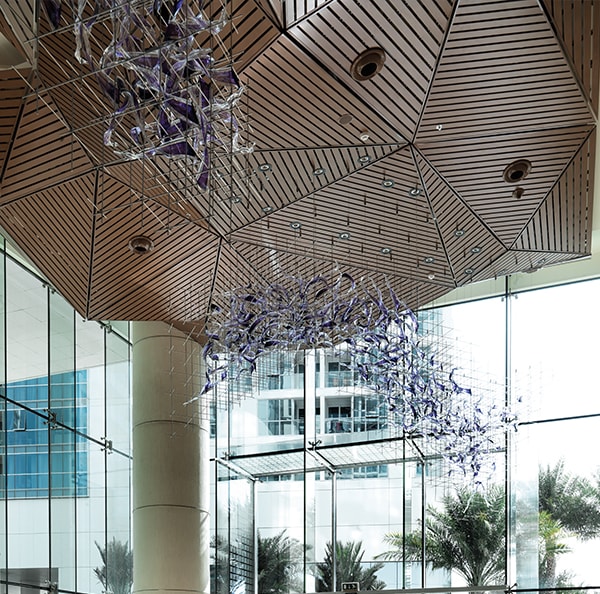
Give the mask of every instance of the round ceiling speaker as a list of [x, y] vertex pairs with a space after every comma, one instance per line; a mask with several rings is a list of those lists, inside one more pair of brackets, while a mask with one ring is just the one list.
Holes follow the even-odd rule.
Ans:
[[139, 235], [141, 236], [135, 236], [131, 238], [128, 245], [130, 250], [135, 253], [140, 254], [145, 254], [151, 251], [154, 247], [153, 241], [149, 238], [145, 236]]
[[506, 167], [503, 173], [504, 180], [508, 183], [518, 183], [524, 179], [528, 175], [531, 170], [532, 166], [530, 161], [526, 159], [520, 159], [513, 162]]
[[379, 73], [383, 67], [385, 60], [385, 52], [380, 48], [370, 48], [359, 54], [352, 64], [350, 69], [350, 73], [353, 79], [359, 81], [365, 81], [371, 79]]

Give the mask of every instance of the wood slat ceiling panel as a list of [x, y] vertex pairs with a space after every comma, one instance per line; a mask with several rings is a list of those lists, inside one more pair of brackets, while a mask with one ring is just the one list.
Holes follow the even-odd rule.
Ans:
[[[485, 134], [591, 123], [593, 117], [546, 18], [535, 0], [508, 0], [501, 5], [472, 2], [460, 2], [425, 111], [418, 136], [419, 140], [460, 136], [479, 136]], [[499, 73], [495, 79], [489, 76], [495, 72]]]
[[[361, 135], [366, 129], [370, 137], [369, 142], [377, 144], [393, 143], [402, 140], [392, 128], [376, 115], [367, 110], [360, 100], [351, 96], [342, 85], [329, 75], [318, 63], [308, 56], [289, 39], [281, 37], [244, 71], [241, 78], [247, 89], [245, 107], [252, 133], [248, 139], [262, 149], [338, 146], [359, 144]], [[348, 114], [353, 118], [348, 124], [339, 123], [341, 117]]]
[[555, 253], [551, 253], [524, 251], [523, 252], [515, 250], [506, 253], [484, 269], [477, 271], [471, 276], [466, 275], [461, 285], [486, 279], [504, 276], [521, 272], [529, 273], [534, 272], [543, 266], [548, 266], [576, 260], [582, 257], [576, 254]]
[[[234, 59], [236, 71], [240, 72], [258, 56], [280, 33], [281, 19], [270, 5], [268, 0], [237, 0], [226, 5], [227, 12], [230, 20], [220, 32], [218, 37], [208, 41], [213, 50], [213, 55], [217, 61], [223, 58], [223, 49]], [[224, 3], [220, 0], [213, 0], [205, 5], [204, 12], [209, 18], [217, 19], [223, 9]]]
[[574, 67], [584, 90], [591, 103], [597, 115], [599, 107], [600, 77], [600, 3], [596, 0], [586, 0], [582, 2], [566, 2], [562, 0], [544, 0], [544, 4], [565, 50]]
[[417, 160], [424, 184], [425, 194], [430, 206], [441, 240], [434, 257], [447, 261], [453, 278], [459, 282], [466, 270], [476, 270], [482, 268], [507, 250], [490, 230], [430, 166], [422, 157], [418, 156]]
[[[29, 254], [45, 277], [56, 287], [60, 287], [61, 293], [85, 317], [91, 243], [93, 212], [93, 205], [86, 197], [93, 196], [96, 175], [92, 172], [87, 175], [27, 196], [17, 203], [9, 204], [0, 208], [0, 224], [25, 252]], [[45, 233], [45, 229], [52, 229], [52, 234]]]
[[235, 177], [233, 185], [228, 175], [215, 180], [211, 213], [211, 223], [221, 234], [225, 235], [263, 218], [273, 211], [279, 210], [296, 201], [349, 176], [361, 169], [372, 165], [397, 149], [399, 145], [366, 145], [362, 147], [349, 147], [280, 151], [256, 151], [243, 157], [244, 164], [238, 167], [245, 175]]
[[[0, 174], [1, 176], [6, 163], [7, 154], [13, 141], [13, 137], [18, 127], [18, 121], [22, 104], [22, 97], [25, 92], [26, 86], [26, 81], [18, 74], [12, 71], [0, 71], [0, 102], [2, 105], [2, 110], [0, 113]], [[27, 77], [29, 72], [22, 72], [23, 77]], [[2, 179], [0, 177], [0, 188]]]
[[[561, 129], [492, 137], [475, 140], [464, 140], [421, 147], [423, 154], [432, 165], [461, 196], [468, 205], [507, 247], [516, 239], [547, 193], [591, 131], [587, 126]], [[503, 178], [504, 168], [516, 160], [523, 158], [530, 160], [532, 168], [528, 176], [518, 184], [525, 190], [520, 200], [512, 197], [516, 184], [507, 184]]]
[[34, 55], [35, 49], [33, 29], [34, 29], [35, 0], [3, 0], [0, 4], [0, 10], [3, 14], [8, 27], [3, 31], [5, 35], [24, 56], [30, 64], [34, 64]]
[[284, 25], [284, 15], [283, 0], [256, 0], [257, 6], [261, 8], [265, 14], [269, 15], [271, 19], [275, 22], [280, 29], [283, 29]]
[[[321, 6], [330, 4], [333, 0], [284, 0], [283, 4], [284, 6], [286, 24], [290, 26], [297, 21], [303, 18]], [[281, 0], [273, 0], [276, 2], [281, 2]]]
[[[426, 8], [418, 2], [391, 0], [369, 3], [354, 1], [329, 3], [288, 31], [290, 35], [355, 94], [363, 99], [367, 105], [395, 127], [407, 139], [412, 139], [420, 116], [423, 101], [427, 93], [452, 11], [452, 3], [444, 0], [432, 2]], [[367, 81], [355, 81], [350, 74], [352, 63], [363, 51], [373, 47], [381, 47], [386, 53], [385, 65], [377, 76]]]
[[[369, 167], [362, 169], [349, 177], [315, 192], [309, 197], [291, 204], [259, 224], [251, 225], [232, 234], [236, 240], [265, 245], [291, 252], [313, 254], [320, 259], [338, 261], [349, 265], [352, 259], [363, 268], [407, 275], [412, 267], [422, 268], [425, 258], [433, 257], [436, 262], [416, 274], [424, 276], [434, 271], [440, 281], [452, 283], [448, 268], [443, 258], [436, 257], [436, 252], [441, 249], [441, 242], [428, 205], [424, 198], [416, 199], [409, 196], [409, 188], [413, 187], [418, 176], [409, 149], [403, 149]], [[384, 188], [381, 183], [385, 176], [395, 182], [392, 188]], [[294, 223], [301, 223], [301, 228], [296, 231], [290, 226]], [[382, 254], [381, 249], [391, 249], [391, 254]], [[348, 239], [341, 238], [344, 233], [350, 234]]]
[[[205, 233], [199, 233], [198, 228], [191, 224], [167, 227], [170, 214], [161, 206], [149, 200], [144, 204], [142, 209], [130, 210], [128, 202], [128, 188], [122, 187], [119, 194], [116, 187], [105, 204], [107, 215], [97, 218], [94, 239], [93, 275], [89, 317], [104, 319], [109, 311], [118, 311], [120, 316], [126, 314], [122, 319], [191, 319], [205, 311], [208, 302], [218, 239]], [[154, 249], [145, 255], [133, 254], [128, 247], [128, 242], [134, 235], [145, 235], [154, 242]], [[211, 262], [212, 266], [196, 266], [196, 261]], [[139, 298], [147, 290], [147, 299]], [[119, 276], [115, 277], [114, 270], [119, 270]], [[194, 294], [198, 297], [196, 304]]]
[[237, 242], [232, 245], [242, 257], [256, 265], [257, 272], [269, 283], [280, 283], [288, 287], [290, 274], [294, 277], [309, 280], [317, 275], [330, 275], [334, 277], [342, 272], [348, 274], [358, 282], [363, 282], [367, 286], [391, 287], [396, 293], [399, 298], [412, 308], [425, 304], [448, 291], [448, 287], [440, 283], [427, 281], [411, 276], [393, 275], [381, 273], [368, 268], [363, 268], [356, 266], [347, 266], [342, 263], [326, 259], [322, 260], [318, 258], [311, 261], [297, 254]]
[[[196, 175], [191, 175], [189, 170], [183, 161], [163, 160], [150, 160], [136, 159], [104, 168], [104, 174], [117, 180], [131, 188], [130, 199], [132, 206], [147, 198], [158, 202], [177, 217], [182, 217], [186, 220], [186, 224], [191, 222], [203, 228], [208, 228], [205, 212], [196, 207], [195, 196], [204, 194], [199, 189], [196, 179]], [[102, 183], [103, 177], [101, 176], [98, 199], [99, 208], [103, 208], [103, 200], [107, 192]], [[183, 188], [179, 192], [174, 188], [177, 184], [172, 182], [184, 175], [188, 176], [183, 183]], [[164, 172], [160, 172], [160, 167], [164, 167]]]
[[592, 199], [590, 191], [594, 183], [593, 179], [595, 146], [595, 134], [583, 146], [561, 176], [557, 183], [516, 242], [514, 248], [521, 250], [543, 250], [584, 254], [591, 254], [591, 238], [592, 222], [591, 215]]
[[[236, 246], [224, 241], [221, 241], [216, 272], [212, 287], [211, 296], [211, 305], [216, 306], [225, 311], [228, 309], [228, 294], [231, 290], [239, 288], [243, 285], [249, 284], [257, 286], [265, 286], [266, 282], [256, 268], [256, 263], [252, 262], [236, 249]], [[268, 277], [273, 278], [277, 275], [272, 273]], [[231, 273], [235, 270], [235, 274]]]
[[[111, 123], [111, 110], [106, 99], [104, 99], [94, 77], [86, 66], [78, 63], [74, 56], [75, 47], [73, 31], [66, 29], [43, 38], [39, 45], [39, 53], [38, 64], [40, 73], [58, 111], [75, 133], [96, 163], [109, 163], [119, 158], [111, 148], [105, 146], [103, 141], [104, 135]], [[115, 137], [128, 138], [129, 128], [135, 123], [127, 118], [123, 118], [114, 133]]]
[[74, 136], [70, 134], [56, 115], [49, 96], [43, 93], [40, 97], [30, 97], [25, 104], [2, 183], [2, 196], [0, 200], [2, 204], [43, 190], [49, 186], [58, 184], [81, 175], [85, 175], [91, 170], [91, 163]]

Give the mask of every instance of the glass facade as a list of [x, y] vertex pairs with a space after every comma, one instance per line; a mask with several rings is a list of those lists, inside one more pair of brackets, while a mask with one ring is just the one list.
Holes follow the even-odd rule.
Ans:
[[[600, 544], [600, 455], [594, 439], [600, 429], [600, 406], [595, 391], [596, 338], [600, 333], [600, 279], [519, 293], [511, 292], [508, 280], [505, 295], [421, 311], [421, 345], [439, 353], [444, 365], [482, 397], [477, 405], [513, 410], [519, 425], [490, 450], [479, 484], [455, 472], [423, 435], [405, 439], [381, 397], [364, 388], [345, 349], [275, 353], [261, 361], [255, 378], [243, 378], [216, 394], [210, 420], [211, 516], [211, 591], [219, 594], [339, 590], [358, 582], [360, 589], [434, 589], [465, 591], [588, 591], [600, 589], [595, 563]], [[0, 271], [0, 376], [0, 527], [0, 583], [5, 594], [27, 591], [129, 594], [131, 587], [131, 481], [130, 350], [127, 324], [86, 322], [36, 274], [2, 251]], [[454, 552], [453, 559], [444, 558], [444, 547]]]
[[118, 559], [111, 555], [113, 539], [126, 551], [131, 544], [130, 508], [131, 441], [130, 418], [130, 349], [127, 324], [113, 326], [86, 321], [38, 275], [3, 249], [0, 253], [0, 384], [0, 490], [2, 537], [0, 541], [0, 576], [2, 592], [116, 592], [111, 580], [102, 582], [98, 574], [113, 576]]
[[[510, 431], [489, 452], [476, 486], [472, 479], [454, 471], [425, 438], [404, 439], [387, 412], [387, 404], [362, 386], [344, 350], [278, 354], [255, 380], [254, 396], [226, 410], [217, 408], [212, 423], [217, 436], [212, 449], [215, 477], [219, 483], [217, 506], [229, 506], [228, 514], [216, 514], [213, 527], [217, 534], [239, 533], [241, 516], [256, 528], [257, 572], [243, 584], [246, 592], [273, 590], [268, 554], [277, 540], [280, 558], [288, 559], [278, 578], [281, 591], [341, 590], [344, 582], [361, 582], [360, 588], [435, 588], [480, 591], [511, 588], [516, 591], [593, 590], [600, 586], [593, 560], [600, 544], [600, 456], [593, 442], [600, 427], [600, 406], [595, 395], [595, 345], [600, 323], [599, 279], [520, 293], [511, 292], [508, 279], [505, 295], [421, 311], [419, 316], [422, 344], [439, 354], [445, 365], [480, 397], [472, 404], [517, 414], [517, 431]], [[236, 513], [236, 500], [219, 501], [224, 482], [241, 480], [254, 482], [253, 513], [249, 515], [245, 498], [244, 514]], [[443, 557], [451, 549], [455, 558]], [[581, 321], [571, 313], [581, 311]]]

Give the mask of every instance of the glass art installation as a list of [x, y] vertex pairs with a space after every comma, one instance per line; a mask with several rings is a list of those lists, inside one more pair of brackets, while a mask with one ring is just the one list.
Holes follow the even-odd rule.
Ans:
[[[97, 0], [92, 9], [87, 0], [78, 0], [73, 29], [76, 40], [76, 59], [89, 68], [112, 109], [104, 135], [104, 143], [122, 157], [129, 159], [159, 156], [186, 158], [197, 167], [197, 182], [202, 189], [208, 189], [211, 153], [215, 146], [231, 152], [251, 151], [252, 147], [244, 146], [240, 139], [240, 124], [234, 110], [244, 90], [222, 45], [214, 40], [228, 21], [225, 10], [214, 20], [207, 18], [203, 11], [204, 2], [165, 1]], [[61, 0], [43, 0], [49, 20], [54, 28], [61, 27]], [[111, 31], [111, 39], [98, 57], [92, 49], [106, 37], [105, 26]], [[94, 36], [94, 27], [102, 25], [102, 35]], [[221, 59], [214, 58], [214, 47], [219, 47]]]
[[206, 383], [198, 398], [222, 382], [256, 372], [258, 357], [276, 350], [329, 348], [341, 343], [345, 343], [363, 388], [383, 397], [388, 407], [390, 420], [407, 438], [424, 440], [454, 468], [479, 480], [488, 454], [504, 447], [503, 436], [516, 426], [516, 417], [510, 410], [490, 404], [470, 388], [459, 384], [456, 368], [446, 369], [438, 358], [435, 347], [423, 340], [417, 317], [397, 296], [389, 285], [383, 290], [368, 281], [357, 281], [344, 272], [333, 276], [318, 275], [308, 280], [291, 277], [286, 284], [272, 284], [264, 287], [248, 286], [230, 291], [227, 309], [215, 308], [207, 332], [208, 339], [203, 352], [206, 362]]

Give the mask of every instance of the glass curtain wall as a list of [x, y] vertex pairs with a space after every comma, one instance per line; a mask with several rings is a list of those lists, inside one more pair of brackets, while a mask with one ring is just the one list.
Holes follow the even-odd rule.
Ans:
[[[387, 413], [387, 406], [362, 387], [343, 349], [313, 353], [311, 363], [302, 352], [274, 354], [248, 385], [253, 397], [237, 401], [229, 410], [215, 409], [213, 426], [217, 434], [213, 456], [221, 468], [226, 460], [228, 473], [218, 472], [217, 507], [228, 512], [216, 513], [220, 546], [226, 546], [228, 529], [241, 530], [243, 515], [232, 510], [241, 505], [257, 531], [255, 578], [237, 586], [247, 592], [284, 592], [365, 589], [438, 588], [477, 591], [536, 591], [589, 590], [600, 587], [594, 562], [600, 543], [600, 455], [594, 441], [600, 429], [600, 406], [595, 387], [596, 344], [600, 329], [600, 279], [516, 294], [509, 290], [502, 296], [437, 308], [420, 312], [422, 343], [437, 351], [447, 369], [454, 369], [461, 382], [479, 396], [473, 405], [517, 414], [517, 428], [493, 443], [477, 482], [455, 471], [425, 439], [405, 440]], [[232, 497], [229, 492], [242, 474], [246, 483], [254, 482], [254, 511], [248, 514], [248, 498]]]
[[130, 477], [131, 457], [130, 426], [130, 350], [126, 325], [116, 327], [83, 320], [66, 301], [32, 271], [8, 255], [4, 248], [0, 254], [0, 366], [0, 409], [1, 437], [0, 468], [3, 538], [0, 547], [0, 591], [15, 593], [36, 591], [129, 594], [131, 584], [130, 525]]

